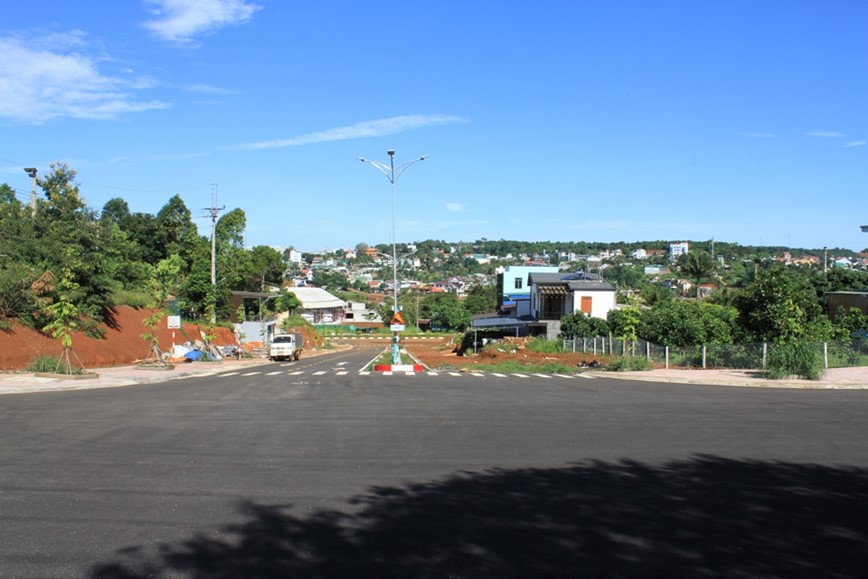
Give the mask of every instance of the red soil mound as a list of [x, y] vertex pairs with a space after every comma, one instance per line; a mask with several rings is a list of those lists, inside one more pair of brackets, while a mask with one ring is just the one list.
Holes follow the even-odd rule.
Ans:
[[[151, 346], [139, 336], [150, 331], [141, 322], [154, 312], [149, 309], [136, 309], [128, 307], [117, 307], [111, 327], [105, 327], [106, 332], [102, 339], [89, 338], [82, 333], [76, 333], [73, 337], [72, 350], [87, 369], [109, 366], [130, 364], [147, 357]], [[13, 322], [11, 330], [0, 330], [0, 370], [23, 370], [37, 356], [59, 356], [63, 350], [59, 342], [46, 335]], [[165, 318], [159, 325], [157, 332], [160, 348], [166, 351], [170, 350], [173, 343], [180, 344], [202, 339], [200, 331], [206, 331], [203, 325], [183, 322], [181, 330], [168, 330]], [[219, 327], [213, 330], [215, 337], [213, 343], [218, 346], [236, 344], [234, 333], [227, 328]]]

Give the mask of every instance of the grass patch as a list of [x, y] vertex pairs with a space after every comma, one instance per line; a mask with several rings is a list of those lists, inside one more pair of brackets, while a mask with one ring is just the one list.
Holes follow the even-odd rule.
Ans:
[[[40, 355], [33, 359], [26, 368], [26, 371], [34, 373], [61, 374], [66, 374], [66, 365], [62, 363], [58, 357], [45, 355]], [[81, 367], [72, 366], [72, 373], [77, 375], [85, 373]]]
[[615, 356], [606, 364], [605, 369], [608, 371], [619, 371], [623, 372], [628, 371], [647, 371], [652, 369], [649, 361], [647, 358], [640, 356]]
[[550, 353], [554, 354], [559, 353], [564, 353], [563, 342], [559, 340], [550, 340], [540, 337], [536, 337], [526, 343], [526, 349], [540, 353]]
[[115, 306], [129, 306], [138, 309], [148, 308], [153, 303], [154, 299], [147, 291], [125, 290], [119, 290], [112, 293], [111, 298], [111, 303]]
[[766, 370], [768, 378], [775, 380], [783, 379], [791, 376], [795, 376], [810, 380], [820, 380], [824, 371], [823, 355], [820, 349], [816, 344], [800, 341], [790, 341], [773, 345], [769, 348]]

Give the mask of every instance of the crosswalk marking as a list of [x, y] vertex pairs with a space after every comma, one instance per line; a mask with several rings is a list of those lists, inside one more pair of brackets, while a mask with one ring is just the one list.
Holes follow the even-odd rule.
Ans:
[[535, 378], [546, 379], [559, 378], [567, 380], [573, 380], [577, 378], [586, 379], [595, 379], [596, 376], [585, 373], [568, 374], [520, 373], [508, 373], [473, 371], [460, 372], [456, 371], [449, 371], [445, 372], [431, 371], [418, 372], [412, 371], [404, 371], [396, 372], [392, 371], [376, 372], [361, 370], [354, 372], [343, 365], [329, 370], [279, 370], [264, 372], [260, 370], [247, 372], [233, 371], [214, 374], [218, 378], [237, 376], [248, 377], [262, 375], [271, 377], [283, 375], [290, 376], [298, 376], [307, 374], [315, 376], [321, 376], [331, 373], [337, 376], [345, 376], [352, 373], [362, 376], [374, 375], [383, 376], [417, 376], [436, 377], [442, 375], [447, 375], [455, 377], [470, 376], [477, 378], [495, 377], [500, 378], [512, 377], [530, 379]]

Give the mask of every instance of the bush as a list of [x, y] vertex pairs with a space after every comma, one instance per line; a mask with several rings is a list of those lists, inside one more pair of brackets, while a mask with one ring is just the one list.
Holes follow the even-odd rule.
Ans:
[[35, 357], [25, 369], [29, 372], [52, 373], [57, 372], [58, 366], [58, 359], [55, 357], [44, 355]]
[[646, 357], [638, 356], [616, 356], [607, 363], [605, 369], [608, 371], [644, 371], [651, 370], [651, 366], [649, 361]]
[[[66, 365], [62, 363], [58, 357], [46, 355], [40, 355], [33, 359], [25, 369], [26, 371], [36, 373], [48, 373], [52, 374], [57, 373], [66, 374]], [[72, 374], [84, 374], [84, 369], [72, 365]]]
[[152, 305], [153, 297], [147, 291], [125, 290], [119, 290], [112, 293], [111, 298], [112, 305], [117, 306], [129, 306], [138, 309], [143, 309]]
[[766, 367], [766, 371], [768, 378], [776, 380], [794, 376], [811, 380], [820, 380], [823, 374], [824, 366], [822, 352], [816, 344], [803, 341], [789, 340], [785, 342], [773, 344], [769, 350]]

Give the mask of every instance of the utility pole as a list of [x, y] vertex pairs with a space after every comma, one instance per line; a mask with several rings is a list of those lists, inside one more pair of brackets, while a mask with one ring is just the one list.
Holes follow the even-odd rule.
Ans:
[[[211, 218], [211, 272], [212, 300], [216, 295], [216, 224], [218, 212], [223, 211], [225, 207], [216, 207], [217, 185], [216, 183], [212, 185], [212, 202], [210, 207], [203, 210], [208, 211]], [[212, 304], [210, 319], [211, 324], [216, 323], [216, 304]]]
[[31, 177], [32, 183], [32, 188], [30, 204], [31, 210], [32, 215], [35, 215], [36, 209], [36, 192], [37, 168], [32, 167], [24, 169], [27, 174]]

